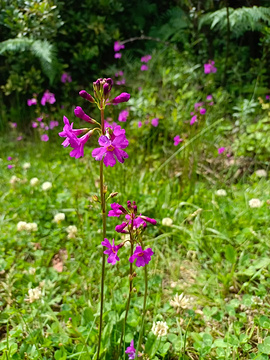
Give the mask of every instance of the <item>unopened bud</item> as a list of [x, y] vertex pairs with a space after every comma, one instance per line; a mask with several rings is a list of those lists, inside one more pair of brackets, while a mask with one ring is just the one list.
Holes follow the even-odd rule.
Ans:
[[110, 194], [110, 198], [116, 197], [118, 194], [118, 192], [114, 192]]
[[133, 278], [137, 276], [137, 273], [135, 272], [132, 274]]
[[95, 101], [93, 97], [88, 93], [84, 90], [81, 90], [79, 93], [80, 96], [85, 99], [92, 103], [95, 103]]
[[132, 291], [135, 293], [137, 292], [137, 289], [134, 287]]
[[132, 281], [133, 279], [133, 275], [129, 274], [128, 278], [129, 276], [129, 281]]
[[93, 195], [92, 198], [93, 201], [95, 202], [99, 202], [98, 196], [97, 195]]
[[103, 192], [104, 194], [107, 193], [107, 189], [108, 189], [106, 185], [104, 185], [103, 188]]

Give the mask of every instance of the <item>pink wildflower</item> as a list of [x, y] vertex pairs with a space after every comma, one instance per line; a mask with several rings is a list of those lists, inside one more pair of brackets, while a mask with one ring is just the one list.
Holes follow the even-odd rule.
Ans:
[[141, 128], [142, 126], [142, 122], [140, 120], [138, 123], [138, 127]]
[[[128, 353], [129, 358], [127, 359], [131, 360], [135, 359], [136, 351], [136, 349], [134, 347], [134, 340], [132, 340], [129, 347], [128, 346], [125, 352], [127, 355]], [[141, 357], [140, 353], [139, 355], [138, 353], [138, 357]]]
[[17, 141], [21, 141], [23, 138], [23, 136], [18, 136], [16, 139]]
[[50, 121], [49, 128], [52, 129], [55, 127], [56, 127], [60, 124], [59, 123], [58, 121], [51, 120], [53, 121]]
[[[127, 102], [128, 102], [130, 98], [130, 94], [125, 92], [122, 93], [113, 99], [111, 101], [112, 104], [116, 105], [120, 103]], [[121, 121], [120, 119], [119, 121]]]
[[7, 160], [10, 161], [13, 159], [10, 155], [8, 158], [7, 156]]
[[10, 124], [12, 128], [17, 128], [17, 123], [15, 122], [11, 122]]
[[141, 66], [141, 71], [147, 71], [148, 70], [148, 66], [144, 64]]
[[200, 114], [203, 115], [206, 113], [206, 109], [205, 108], [201, 108], [200, 110]]
[[123, 79], [115, 82], [117, 83], [115, 84], [120, 85], [125, 85], [126, 81], [127, 80]]
[[33, 121], [32, 123], [32, 127], [35, 128], [39, 127], [38, 126], [38, 123]]
[[40, 117], [36, 118], [36, 120], [40, 122], [43, 121], [43, 117]]
[[107, 168], [109, 166], [113, 167], [116, 163], [116, 158], [120, 163], [124, 163], [124, 159], [128, 158], [128, 154], [124, 151], [122, 150], [127, 147], [129, 143], [124, 134], [117, 136], [112, 140], [106, 136], [104, 135], [101, 136], [98, 141], [100, 146], [102, 147], [98, 148], [95, 148], [92, 152], [92, 156], [96, 159], [94, 160], [100, 161], [103, 159], [104, 164]]
[[70, 82], [68, 83], [72, 82], [72, 80], [71, 76], [67, 73], [66, 72], [62, 74], [61, 78], [61, 82], [63, 83]]
[[75, 116], [89, 123], [95, 124], [93, 123], [95, 123], [92, 118], [85, 113], [84, 112], [82, 108], [78, 106], [74, 109], [74, 112]]
[[141, 62], [147, 63], [148, 62], [152, 59], [152, 56], [150, 55], [146, 55], [142, 57], [141, 58]]
[[115, 53], [114, 58], [116, 59], [120, 59], [122, 56], [123, 55], [119, 52], [117, 53]]
[[179, 135], [178, 135], [174, 137], [174, 146], [177, 146], [181, 141], [182, 143], [183, 139], [181, 139]]
[[43, 134], [42, 136], [41, 134], [41, 141], [47, 142], [49, 140], [49, 136], [47, 134]]
[[37, 103], [37, 99], [35, 98], [31, 98], [33, 99], [28, 99], [27, 102], [28, 107], [29, 106], [36, 105]]
[[43, 96], [41, 100], [41, 105], [45, 106], [45, 105], [47, 102], [51, 104], [54, 104], [56, 102], [55, 95], [47, 90], [46, 91], [43, 95]]
[[268, 95], [265, 96], [266, 100], [269, 100], [270, 98], [270, 96]]
[[159, 119], [157, 118], [155, 118], [151, 120], [151, 122], [152, 126], [157, 127], [159, 123]]
[[210, 61], [206, 64], [204, 64], [204, 70], [205, 74], [214, 73], [218, 72], [217, 71], [217, 69], [218, 68], [214, 67], [215, 62], [211, 60], [208, 60]]
[[114, 44], [114, 50], [115, 52], [119, 52], [121, 50], [125, 48], [125, 45], [121, 44], [119, 41], [115, 41]]
[[129, 117], [129, 112], [126, 108], [125, 110], [122, 110], [119, 114], [118, 121], [122, 122], [126, 122], [128, 115]]
[[112, 244], [110, 244], [109, 240], [106, 238], [103, 239], [105, 240], [101, 242], [101, 246], [102, 245], [108, 248], [108, 249], [104, 251], [104, 255], [105, 254], [109, 255], [107, 262], [113, 264], [111, 265], [115, 265], [117, 263], [115, 262], [120, 260], [117, 254], [118, 250], [123, 246], [122, 244], [116, 245], [115, 246], [114, 239], [112, 240]]
[[16, 166], [14, 165], [9, 164], [8, 166], [7, 164], [7, 168], [10, 169], [14, 168]]
[[208, 95], [206, 98], [206, 100], [210, 101], [214, 98], [213, 97], [212, 95]]
[[195, 115], [191, 118], [190, 123], [190, 125], [193, 125], [196, 121], [197, 123], [197, 115]]
[[222, 148], [218, 148], [218, 154], [222, 154], [225, 150], [225, 147], [220, 147]]
[[194, 109], [197, 110], [199, 109], [197, 108], [199, 108], [205, 103], [201, 102], [196, 103], [194, 105]]
[[154, 253], [151, 248], [147, 248], [146, 250], [143, 250], [141, 246], [137, 246], [135, 251], [131, 257], [129, 258], [129, 262], [133, 263], [135, 260], [136, 259], [137, 259], [136, 264], [137, 267], [142, 267], [146, 265], [150, 262], [151, 258], [151, 257]]

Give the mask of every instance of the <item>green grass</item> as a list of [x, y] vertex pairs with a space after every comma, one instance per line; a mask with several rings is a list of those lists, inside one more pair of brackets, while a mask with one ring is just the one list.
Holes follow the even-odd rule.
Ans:
[[[155, 254], [149, 265], [149, 294], [143, 342], [145, 359], [267, 359], [270, 353], [268, 332], [270, 328], [269, 299], [269, 208], [266, 201], [270, 198], [270, 181], [245, 174], [245, 181], [221, 186], [222, 182], [213, 176], [208, 182], [203, 175], [196, 177], [192, 184], [178, 174], [183, 158], [177, 157], [160, 171], [156, 172], [166, 159], [158, 147], [150, 156], [133, 137], [129, 150], [130, 158], [113, 168], [105, 169], [105, 179], [109, 193], [116, 191], [120, 194], [110, 202], [124, 203], [128, 200], [136, 200], [139, 212], [158, 220], [157, 226], [149, 226], [145, 235], [145, 243], [152, 247]], [[15, 143], [4, 137], [1, 143], [1, 160], [0, 274], [1, 284], [0, 310], [0, 359], [94, 359], [97, 344], [101, 266], [101, 220], [99, 204], [92, 200], [93, 195], [98, 195], [98, 163], [93, 160], [87, 148], [85, 158], [78, 160], [70, 158], [67, 150], [61, 148], [59, 139], [46, 143], [29, 142]], [[106, 264], [104, 327], [102, 345], [103, 359], [117, 359], [117, 350], [128, 291], [129, 248], [119, 250], [120, 262], [113, 266]], [[133, 338], [136, 345], [140, 328], [144, 285], [142, 268], [138, 267], [126, 330], [125, 348]], [[150, 332], [154, 321], [166, 321], [169, 327], [168, 334], [158, 339]], [[17, 232], [18, 221], [34, 222], [38, 223], [38, 232]], [[119, 219], [108, 218], [107, 238], [121, 241], [121, 236], [113, 230]], [[184, 292], [188, 303], [182, 308], [176, 309], [170, 305], [171, 298]], [[42, 297], [32, 303], [27, 302], [28, 289], [41, 287]], [[75, 239], [68, 239], [66, 229], [70, 225], [77, 225], [78, 233]], [[250, 208], [248, 203], [251, 198], [258, 198], [264, 202], [261, 208]], [[53, 222], [54, 214], [64, 212], [66, 219], [60, 225]], [[53, 266], [57, 255], [63, 262], [63, 272], [56, 271]], [[52, 188], [46, 192], [41, 190], [41, 184], [46, 181], [52, 182]], [[227, 190], [227, 197], [216, 196], [216, 190], [221, 187]], [[170, 217], [174, 224], [169, 227], [161, 224], [164, 217]], [[7, 169], [7, 156], [13, 156], [14, 169]], [[35, 187], [31, 187], [29, 181], [36, 176], [41, 182]], [[12, 185], [10, 178], [15, 175], [22, 180]], [[31, 162], [31, 169], [22, 170], [25, 162]]]

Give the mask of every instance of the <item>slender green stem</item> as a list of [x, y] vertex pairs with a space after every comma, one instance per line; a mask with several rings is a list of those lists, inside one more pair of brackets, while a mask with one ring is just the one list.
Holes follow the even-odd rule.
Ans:
[[140, 331], [138, 343], [136, 352], [135, 356], [135, 360], [138, 358], [138, 352], [141, 346], [142, 341], [142, 337], [144, 329], [145, 316], [146, 312], [146, 303], [147, 299], [148, 283], [147, 269], [147, 265], [146, 264], [144, 268], [145, 272], [144, 274], [145, 282], [145, 290], [144, 294], [143, 311], [143, 316], [142, 323]]
[[[102, 327], [103, 314], [104, 294], [105, 271], [105, 262], [106, 260], [105, 255], [102, 250], [102, 267], [101, 286], [101, 290], [100, 311], [99, 336], [98, 340], [97, 359], [98, 360], [99, 360], [100, 347], [101, 343]], [[102, 234], [102, 242], [106, 236], [106, 206], [104, 189], [103, 174], [103, 160], [101, 160], [100, 165], [100, 197], [101, 201], [102, 221], [102, 225], [103, 229]], [[101, 109], [101, 122], [102, 134], [104, 135], [105, 131], [104, 126], [104, 109]]]
[[[129, 293], [126, 308], [125, 318], [123, 324], [122, 332], [120, 340], [119, 349], [119, 353], [121, 352], [121, 348], [123, 339], [125, 335], [125, 330], [127, 318], [128, 315], [131, 298], [132, 293], [133, 289], [133, 263], [130, 263], [129, 278]], [[130, 256], [134, 255], [133, 254], [133, 244], [132, 231], [131, 229], [130, 236], [131, 241]]]

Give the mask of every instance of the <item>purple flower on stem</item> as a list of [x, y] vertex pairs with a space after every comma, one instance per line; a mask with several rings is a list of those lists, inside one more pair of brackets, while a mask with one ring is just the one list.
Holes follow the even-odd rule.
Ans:
[[138, 127], [141, 128], [142, 126], [142, 122], [140, 120], [138, 123]]
[[16, 122], [12, 122], [10, 123], [12, 128], [17, 128], [17, 123]]
[[191, 118], [190, 123], [190, 125], [193, 125], [196, 121], [197, 123], [197, 115], [195, 115]]
[[66, 72], [62, 74], [61, 78], [61, 82], [63, 83], [70, 82], [68, 83], [72, 82], [72, 80], [71, 76], [67, 73]]
[[114, 44], [114, 50], [115, 52], [119, 52], [121, 50], [125, 48], [125, 45], [121, 44], [119, 41], [115, 41]]
[[208, 95], [206, 98], [206, 100], [210, 101], [214, 98], [213, 97], [212, 95]]
[[142, 267], [146, 265], [150, 262], [151, 258], [151, 257], [154, 253], [151, 248], [146, 248], [148, 249], [143, 250], [141, 246], [137, 246], [135, 251], [131, 257], [129, 258], [129, 262], [133, 263], [135, 260], [136, 259], [137, 259], [136, 264], [137, 267]]
[[182, 143], [183, 139], [181, 139], [179, 135], [178, 135], [174, 137], [174, 146], [177, 146], [181, 141]]
[[148, 66], [144, 64], [141, 66], [141, 71], [147, 71], [148, 70]]
[[95, 123], [92, 118], [85, 113], [84, 112], [82, 108], [78, 106], [74, 109], [74, 112], [75, 116], [89, 123], [95, 124], [93, 123]]
[[7, 160], [10, 161], [13, 159], [10, 155], [8, 158], [7, 156]]
[[217, 71], [217, 69], [218, 68], [214, 67], [215, 62], [211, 60], [208, 60], [210, 61], [206, 64], [204, 64], [204, 70], [205, 74], [214, 73], [218, 72]]
[[14, 168], [16, 166], [14, 165], [9, 164], [8, 166], [7, 164], [7, 168], [10, 169]]
[[119, 114], [118, 121], [122, 122], [126, 122], [127, 118], [129, 115], [129, 111], [125, 109], [126, 110], [122, 110]]
[[199, 103], [195, 103], [194, 106], [195, 110], [199, 110], [197, 109], [199, 108], [205, 103], [201, 102], [197, 102]]
[[55, 95], [47, 90], [46, 91], [43, 95], [42, 99], [41, 100], [41, 105], [45, 106], [45, 105], [47, 102], [51, 104], [55, 103], [56, 102]]
[[58, 121], [51, 120], [53, 121], [50, 121], [49, 128], [52, 129], [55, 127], [56, 127], [60, 124], [59, 123]]
[[36, 105], [37, 103], [37, 99], [35, 98], [31, 98], [33, 99], [28, 99], [27, 102], [28, 107], [29, 106]]
[[270, 96], [268, 95], [265, 96], [266, 100], [269, 100], [270, 98]]
[[108, 249], [104, 251], [104, 255], [105, 254], [109, 255], [107, 262], [113, 264], [111, 265], [115, 265], [117, 263], [115, 262], [120, 260], [117, 254], [118, 250], [123, 246], [122, 244], [116, 245], [115, 246], [114, 239], [112, 240], [112, 244], [110, 244], [109, 240], [106, 238], [103, 239], [105, 240], [101, 242], [101, 246], [102, 245], [108, 248]]
[[148, 62], [152, 59], [152, 56], [150, 55], [146, 55], [142, 57], [141, 58], [141, 62], [147, 63]]
[[95, 101], [93, 97], [88, 93], [84, 90], [81, 90], [79, 93], [80, 96], [85, 99], [92, 103], [95, 103]]
[[42, 117], [39, 117], [35, 119], [40, 122], [44, 120], [43, 119]]
[[[132, 340], [129, 347], [128, 346], [125, 352], [127, 355], [128, 353], [129, 359], [130, 360], [131, 360], [135, 359], [136, 351], [136, 349], [134, 347], [134, 340]], [[138, 357], [142, 356], [139, 353]]]
[[114, 203], [112, 204], [111, 205], [111, 209], [113, 209], [108, 212], [108, 217], [119, 217], [121, 215], [127, 214], [127, 212], [123, 206], [118, 204], [119, 203]]
[[32, 123], [32, 127], [35, 128], [39, 127], [38, 126], [38, 123], [33, 121]]
[[117, 53], [115, 53], [114, 58], [116, 59], [120, 59], [122, 56], [123, 55], [119, 52]]
[[124, 134], [117, 136], [112, 140], [106, 136], [104, 135], [101, 136], [98, 141], [101, 147], [97, 148], [92, 151], [92, 156], [96, 159], [94, 160], [100, 161], [104, 158], [103, 162], [106, 167], [110, 166], [113, 167], [116, 163], [116, 158], [120, 163], [124, 163], [124, 159], [128, 158], [128, 154], [124, 151], [121, 149], [125, 149], [128, 145], [129, 143]]
[[225, 150], [225, 147], [222, 147], [218, 149], [218, 154], [222, 154]]
[[20, 141], [24, 138], [22, 136], [18, 136], [16, 139], [18, 141]]
[[152, 126], [157, 127], [159, 123], [159, 119], [157, 118], [155, 118], [151, 120], [151, 122]]
[[128, 93], [124, 92], [122, 93], [113, 99], [112, 98], [111, 103], [115, 105], [120, 103], [127, 102], [128, 102], [130, 98], [130, 94]]
[[200, 114], [203, 115], [206, 113], [206, 109], [205, 108], [201, 108], [200, 110]]
[[117, 83], [115, 84], [120, 85], [125, 85], [126, 81], [127, 80], [123, 79], [115, 82]]
[[47, 134], [43, 134], [42, 136], [41, 134], [41, 141], [47, 142], [48, 140], [49, 142], [49, 136]]

